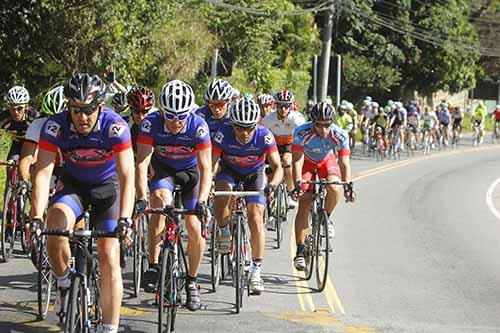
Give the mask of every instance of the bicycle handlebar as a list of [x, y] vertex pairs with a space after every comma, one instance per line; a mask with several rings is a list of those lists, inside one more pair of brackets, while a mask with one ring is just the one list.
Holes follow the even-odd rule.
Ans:
[[353, 182], [334, 181], [322, 180], [299, 180], [298, 183], [299, 187], [302, 184], [309, 184], [328, 185], [339, 185], [346, 186], [346, 185], [351, 187], [353, 186]]
[[17, 166], [17, 162], [15, 161], [0, 161], [0, 166], [9, 166], [13, 167]]
[[163, 208], [148, 208], [145, 210], [145, 214], [159, 214], [169, 216], [177, 214], [186, 214], [190, 211], [186, 209], [176, 208], [173, 206], [166, 206]]
[[252, 196], [265, 195], [264, 191], [214, 191], [213, 194], [215, 196], [232, 196], [241, 197]]

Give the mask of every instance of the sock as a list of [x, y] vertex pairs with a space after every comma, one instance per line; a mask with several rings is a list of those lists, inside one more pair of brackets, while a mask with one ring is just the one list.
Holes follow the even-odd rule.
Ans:
[[258, 270], [261, 270], [263, 258], [261, 257], [253, 257], [252, 260], [253, 262], [252, 267], [252, 271], [254, 272]]
[[297, 243], [296, 246], [296, 255], [303, 254], [305, 250], [305, 245], [302, 243]]
[[57, 284], [58, 288], [61, 288], [66, 289], [70, 287], [71, 281], [69, 278], [69, 270], [67, 270], [62, 276], [58, 277], [56, 277], [57, 279]]
[[159, 264], [157, 263], [153, 263], [149, 262], [148, 264], [150, 269], [157, 269], [159, 268]]
[[118, 325], [106, 324], [101, 324], [99, 332], [102, 333], [117, 333], [118, 331]]
[[193, 277], [192, 277], [188, 275], [187, 274], [186, 280], [186, 284], [188, 285], [192, 283], [196, 284], [197, 282], [197, 276]]

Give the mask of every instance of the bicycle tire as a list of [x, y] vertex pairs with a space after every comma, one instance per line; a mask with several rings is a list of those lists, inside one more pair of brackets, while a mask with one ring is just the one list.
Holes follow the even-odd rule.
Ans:
[[283, 186], [281, 183], [278, 187], [277, 195], [276, 199], [275, 216], [276, 242], [276, 247], [278, 250], [281, 246], [282, 236], [282, 228], [283, 210], [283, 206], [286, 205], [286, 199], [285, 197], [285, 202], [283, 202]]
[[216, 220], [212, 217], [212, 225], [210, 237], [210, 245], [211, 279], [212, 291], [215, 292], [220, 282], [222, 265], [220, 252], [217, 249], [217, 233], [218, 229]]
[[244, 277], [243, 246], [242, 230], [241, 225], [242, 221], [240, 216], [238, 216], [235, 226], [235, 234], [233, 238], [235, 246], [235, 250], [233, 270], [234, 276], [235, 298], [235, 309], [236, 313], [240, 313], [240, 310], [243, 304], [242, 304], [244, 288], [244, 285], [241, 283]]
[[144, 236], [143, 232], [144, 228], [144, 215], [137, 220], [137, 230], [134, 236], [133, 259], [133, 285], [134, 297], [138, 297], [140, 292], [140, 287], [143, 270], [144, 265], [143, 262], [144, 258], [143, 257], [144, 248], [142, 247], [144, 244], [142, 240]]
[[[0, 239], [1, 247], [1, 254], [5, 263], [10, 259], [12, 253], [13, 245], [15, 237], [15, 230], [13, 221], [9, 218], [9, 212], [11, 204], [12, 189], [9, 185], [5, 191], [3, 207], [2, 213], [2, 217], [1, 240]], [[10, 221], [10, 230], [8, 230], [7, 225]], [[10, 232], [10, 238], [8, 237]], [[12, 213], [10, 215], [12, 218]]]
[[75, 276], [71, 282], [69, 293], [69, 297], [66, 314], [65, 329], [64, 331], [68, 333], [76, 333], [85, 332], [85, 328], [83, 325], [82, 310], [80, 306], [85, 301], [81, 299], [82, 288], [81, 287], [81, 276]]
[[45, 245], [45, 237], [43, 236], [39, 239], [39, 244], [37, 268], [38, 273], [37, 276], [37, 292], [38, 310], [38, 314], [39, 320], [43, 320], [47, 317], [49, 306], [51, 302], [52, 298], [52, 292], [55, 286], [55, 278], [51, 269], [46, 250]]
[[173, 321], [176, 309], [176, 302], [175, 302], [177, 290], [175, 284], [175, 278], [173, 268], [173, 263], [174, 257], [173, 252], [166, 247], [162, 248], [162, 256], [158, 294], [158, 333], [169, 332], [173, 332]]
[[320, 215], [318, 227], [316, 230], [315, 239], [316, 272], [317, 291], [322, 292], [326, 286], [326, 282], [328, 273], [328, 268], [330, 247], [330, 243], [328, 231], [328, 218], [327, 214], [324, 210]]
[[312, 228], [313, 234], [311, 234], [307, 235], [304, 244], [305, 248], [304, 249], [304, 257], [306, 268], [304, 272], [305, 276], [305, 280], [309, 280], [311, 279], [314, 266], [314, 262], [315, 258], [314, 253], [314, 241], [313, 243], [314, 238], [313, 236], [316, 227], [314, 221], [314, 217], [310, 217], [312, 222]]
[[30, 199], [29, 195], [25, 194], [23, 195], [18, 197], [19, 211], [18, 215], [19, 217], [18, 226], [19, 224], [20, 238], [23, 253], [28, 254], [30, 250], [27, 242], [24, 236], [25, 232], [24, 233], [24, 228], [27, 222], [28, 218], [29, 207]]
[[89, 290], [91, 294], [87, 296], [91, 298], [91, 307], [88, 311], [88, 317], [94, 327], [98, 327], [102, 322], [102, 309], [100, 305], [100, 288], [98, 272], [98, 268], [97, 261], [92, 257], [91, 262], [92, 269], [88, 277], [89, 285]]

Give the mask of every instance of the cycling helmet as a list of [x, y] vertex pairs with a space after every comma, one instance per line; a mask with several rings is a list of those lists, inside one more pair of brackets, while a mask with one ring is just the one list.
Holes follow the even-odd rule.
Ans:
[[[496, 107], [496, 109], [500, 109], [500, 104], [497, 104]], [[458, 107], [457, 106], [457, 108], [458, 108]]]
[[205, 91], [204, 99], [207, 103], [212, 100], [221, 101], [226, 101], [232, 98], [233, 91], [232, 86], [228, 82], [224, 80], [219, 79], [211, 82], [207, 87]]
[[260, 105], [271, 105], [275, 103], [275, 99], [272, 95], [268, 94], [262, 94], [258, 96], [258, 101]]
[[28, 90], [24, 87], [20, 86], [13, 86], [8, 92], [8, 103], [11, 104], [16, 104], [20, 105], [29, 103], [30, 98]]
[[232, 123], [239, 126], [244, 127], [252, 127], [256, 125], [260, 119], [260, 109], [257, 103], [252, 100], [245, 99], [241, 99], [241, 100], [237, 102], [231, 110], [230, 115]]
[[394, 104], [395, 108], [401, 109], [402, 107], [403, 109], [403, 104], [400, 102], [395, 102]]
[[342, 100], [342, 101], [339, 106], [339, 109], [346, 110], [348, 109], [348, 102], [346, 100]]
[[118, 111], [126, 109], [128, 106], [126, 95], [126, 93], [122, 92], [118, 92], [113, 96], [112, 101], [112, 105], [115, 110], [119, 110]]
[[379, 107], [379, 103], [374, 101], [371, 103], [371, 105], [374, 109], [378, 109]]
[[347, 104], [348, 110], [353, 110], [354, 108], [354, 104], [349, 102]]
[[187, 84], [182, 81], [178, 80], [174, 80], [169, 82], [162, 87], [161, 92], [159, 98], [160, 109], [164, 112], [176, 113], [178, 114], [188, 112], [190, 111], [194, 104], [195, 97], [192, 88]]
[[145, 87], [140, 87], [136, 86], [131, 89], [127, 94], [127, 98], [128, 104], [132, 109], [142, 111], [149, 110], [154, 107], [155, 99], [154, 92], [150, 89]]
[[86, 73], [75, 73], [66, 83], [64, 87], [64, 94], [68, 100], [70, 100], [86, 104], [91, 104], [95, 106], [103, 102], [106, 95], [106, 87], [102, 80], [96, 75], [90, 75]]
[[294, 102], [294, 96], [291, 92], [284, 89], [276, 93], [275, 97], [277, 102]]
[[249, 93], [243, 93], [242, 98], [248, 100], [253, 100], [254, 98], [253, 94]]
[[61, 112], [65, 108], [66, 104], [66, 100], [64, 94], [64, 86], [58, 86], [53, 88], [46, 93], [43, 98], [42, 102], [41, 113], [47, 116], [53, 115]]
[[372, 97], [370, 96], [366, 96], [363, 101], [363, 106], [366, 106], [367, 107], [371, 105], [372, 101]]
[[408, 109], [409, 113], [416, 113], [418, 111], [416, 106], [414, 105], [410, 105]]
[[332, 120], [334, 115], [335, 111], [332, 105], [329, 104], [324, 102], [320, 102], [313, 107], [310, 115], [312, 120], [315, 121], [328, 120]]
[[241, 93], [240, 90], [237, 89], [233, 87], [232, 90], [232, 94], [231, 98], [234, 99], [235, 99], [239, 97], [240, 97]]

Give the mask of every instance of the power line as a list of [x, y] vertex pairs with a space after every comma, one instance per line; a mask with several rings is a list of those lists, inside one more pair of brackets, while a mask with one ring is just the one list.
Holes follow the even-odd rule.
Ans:
[[266, 9], [267, 10], [240, 6], [229, 4], [224, 2], [220, 0], [203, 0], [206, 2], [213, 5], [230, 10], [242, 12], [259, 16], [268, 16], [277, 15], [290, 16], [301, 15], [323, 11], [330, 10], [331, 8], [332, 0], [328, 0], [324, 1], [320, 4], [314, 7], [305, 9], [297, 10], [292, 10], [286, 11], [282, 10]]

